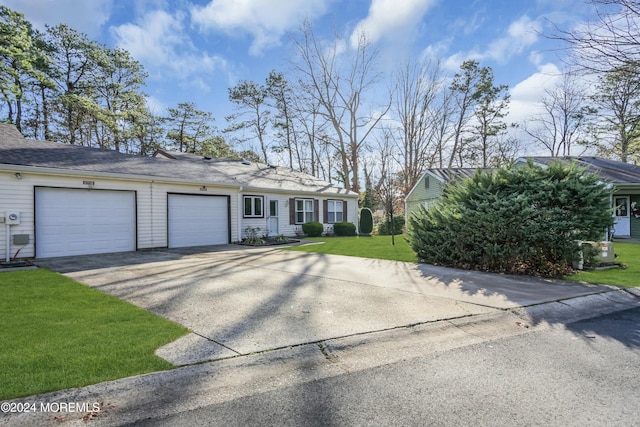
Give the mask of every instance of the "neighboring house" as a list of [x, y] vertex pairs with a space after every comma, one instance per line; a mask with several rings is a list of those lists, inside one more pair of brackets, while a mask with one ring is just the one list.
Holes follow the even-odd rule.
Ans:
[[574, 157], [527, 157], [519, 158], [516, 163], [524, 163], [529, 159], [538, 165], [545, 167], [556, 161], [567, 163], [574, 163], [592, 173], [598, 174], [603, 181], [611, 185], [612, 190], [611, 197], [614, 219], [614, 237], [619, 238], [640, 238], [640, 166], [596, 157], [582, 156]]
[[20, 250], [19, 257], [47, 257], [129, 251], [140, 249], [225, 244], [241, 240], [250, 226], [260, 235], [294, 235], [300, 231], [302, 223], [314, 220], [325, 224], [327, 230], [333, 222], [346, 221], [357, 224], [358, 194], [346, 190], [308, 175], [285, 168], [234, 160], [213, 159], [189, 154], [159, 151], [152, 157], [128, 155], [114, 151], [25, 139], [13, 125], [0, 124], [0, 221], [13, 213], [19, 217], [0, 224], [0, 261]]
[[456, 179], [461, 178], [468, 178], [472, 176], [477, 169], [473, 168], [433, 168], [427, 169], [405, 198], [405, 217], [407, 224], [411, 214], [418, 211], [420, 206], [422, 206], [428, 209], [441, 197], [443, 189], [447, 184]]
[[[614, 229], [614, 235], [618, 238], [640, 238], [640, 166], [602, 158], [585, 156], [577, 157], [523, 157], [516, 160], [515, 164], [521, 164], [531, 160], [540, 167], [545, 167], [556, 161], [575, 163], [590, 172], [600, 175], [603, 181], [611, 185], [612, 190], [611, 199], [615, 224]], [[407, 196], [405, 203], [405, 210], [407, 218], [421, 206], [428, 208], [436, 202], [442, 194], [442, 188], [453, 179], [470, 177], [477, 169], [457, 168], [451, 169], [428, 169]]]

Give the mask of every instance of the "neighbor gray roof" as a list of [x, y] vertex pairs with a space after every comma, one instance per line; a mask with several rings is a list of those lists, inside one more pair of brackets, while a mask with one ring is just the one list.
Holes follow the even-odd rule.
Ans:
[[538, 164], [545, 165], [549, 165], [556, 161], [567, 163], [571, 162], [576, 164], [581, 167], [586, 168], [588, 172], [595, 173], [599, 175], [603, 180], [618, 185], [640, 185], [640, 166], [632, 164], [597, 157], [583, 156], [572, 156], [556, 157], [536, 156], [534, 157], [525, 157], [520, 159], [530, 159]]
[[268, 190], [280, 192], [323, 193], [354, 197], [358, 195], [305, 174], [282, 168], [275, 169], [263, 164], [244, 165], [241, 161], [216, 159], [206, 160], [198, 155], [184, 156], [184, 153], [176, 153], [190, 161], [183, 161], [125, 154], [115, 151], [43, 141], [25, 139], [13, 125], [0, 124], [0, 165], [12, 165], [52, 169], [62, 172], [67, 171], [133, 176], [152, 179], [161, 178], [170, 181], [184, 181], [207, 185], [218, 185], [238, 187], [257, 190]]
[[425, 171], [436, 177], [443, 182], [447, 183], [454, 179], [461, 178], [469, 178], [480, 168], [430, 168]]

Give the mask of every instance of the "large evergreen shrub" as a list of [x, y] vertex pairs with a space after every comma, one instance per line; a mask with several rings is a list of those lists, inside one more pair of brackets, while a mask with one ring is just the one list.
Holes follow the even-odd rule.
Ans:
[[324, 228], [322, 224], [318, 222], [308, 222], [303, 224], [302, 225], [302, 229], [305, 235], [309, 237], [317, 237], [321, 236], [324, 230]]
[[548, 276], [558, 276], [569, 272], [579, 250], [574, 240], [602, 240], [606, 229], [613, 223], [609, 202], [609, 193], [599, 177], [574, 166], [555, 163], [544, 169], [530, 162], [526, 165], [500, 169], [495, 172], [477, 172], [472, 178], [456, 182], [445, 188], [441, 200], [428, 211], [424, 209], [410, 217], [408, 238], [419, 259], [435, 264], [487, 271]]
[[363, 208], [360, 210], [359, 227], [359, 231], [361, 235], [370, 235], [373, 230], [373, 216], [371, 210], [368, 208]]
[[338, 222], [333, 224], [333, 229], [334, 233], [338, 236], [356, 236], [356, 227], [354, 223], [348, 222]]
[[376, 234], [381, 235], [392, 235], [392, 228], [391, 224], [393, 224], [393, 235], [399, 235], [403, 234], [403, 230], [405, 223], [404, 216], [400, 215], [394, 215], [391, 222], [390, 222], [386, 216], [383, 219], [378, 225], [376, 229]]

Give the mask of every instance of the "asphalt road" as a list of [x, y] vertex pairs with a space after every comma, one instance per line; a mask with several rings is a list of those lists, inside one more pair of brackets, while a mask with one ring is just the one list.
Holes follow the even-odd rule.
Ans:
[[369, 426], [401, 425], [406, 426], [501, 426], [505, 425], [558, 426], [640, 426], [640, 307], [588, 320], [411, 358], [394, 363], [277, 389], [174, 414], [167, 417], [152, 418], [135, 424], [145, 426]]

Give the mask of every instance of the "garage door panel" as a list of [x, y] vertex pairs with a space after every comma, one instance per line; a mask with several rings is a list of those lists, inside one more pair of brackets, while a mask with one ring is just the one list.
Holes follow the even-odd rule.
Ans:
[[36, 256], [42, 258], [47, 257], [129, 251], [135, 250], [135, 193], [131, 191], [114, 191], [50, 188], [37, 188], [36, 193]]
[[168, 244], [170, 248], [208, 245], [225, 244], [229, 243], [229, 237], [228, 198], [223, 196], [206, 196], [190, 195], [168, 194]]

